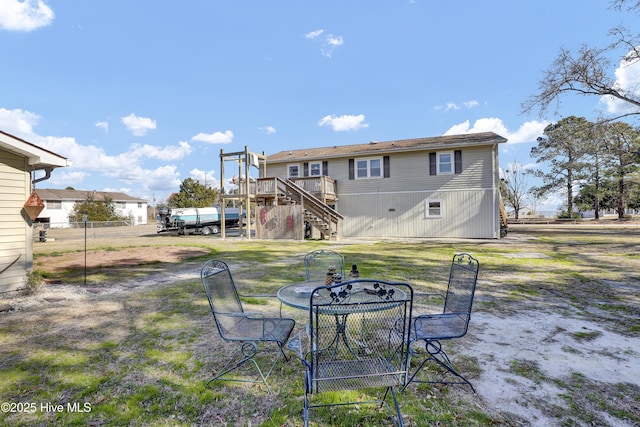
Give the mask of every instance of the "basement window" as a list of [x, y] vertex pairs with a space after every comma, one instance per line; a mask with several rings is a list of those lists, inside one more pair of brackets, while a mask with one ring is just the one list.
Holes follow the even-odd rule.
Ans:
[[425, 218], [438, 218], [443, 216], [443, 200], [439, 199], [426, 199], [425, 202]]

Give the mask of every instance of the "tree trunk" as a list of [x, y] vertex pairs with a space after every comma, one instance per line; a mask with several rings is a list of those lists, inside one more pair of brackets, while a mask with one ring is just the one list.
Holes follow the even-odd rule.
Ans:
[[618, 218], [622, 220], [625, 216], [625, 181], [623, 177], [621, 177], [618, 181], [618, 187], [619, 193], [617, 203], [617, 208]]
[[573, 220], [573, 193], [572, 176], [572, 172], [569, 168], [567, 175], [567, 213], [569, 218]]

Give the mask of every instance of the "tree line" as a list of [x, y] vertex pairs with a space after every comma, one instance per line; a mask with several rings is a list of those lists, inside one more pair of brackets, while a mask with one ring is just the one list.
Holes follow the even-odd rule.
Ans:
[[[559, 216], [573, 219], [577, 210], [583, 211], [594, 210], [596, 220], [602, 210], [614, 210], [620, 218], [624, 218], [626, 209], [640, 209], [640, 129], [623, 122], [591, 122], [582, 117], [570, 116], [546, 127], [543, 135], [537, 139], [537, 145], [531, 149], [531, 156], [539, 163], [548, 164], [548, 170], [535, 169], [526, 171], [517, 165], [503, 177], [501, 189], [506, 204], [514, 209], [517, 219], [524, 206], [525, 197], [540, 198], [551, 192], [563, 191], [566, 196], [566, 210]], [[542, 179], [542, 185], [528, 188], [523, 185], [527, 173]]]

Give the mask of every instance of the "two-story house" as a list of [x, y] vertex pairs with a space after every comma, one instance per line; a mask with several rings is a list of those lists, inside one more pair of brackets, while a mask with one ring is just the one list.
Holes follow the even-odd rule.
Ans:
[[305, 213], [305, 220], [329, 236], [336, 235], [347, 237], [428, 237], [501, 238], [501, 207], [498, 153], [498, 145], [507, 141], [493, 132], [482, 133], [456, 135], [282, 151], [268, 156], [266, 172], [261, 173], [257, 202], [266, 206], [283, 203], [281, 195], [300, 203], [298, 196], [291, 197], [296, 188], [289, 186], [293, 181], [328, 207], [323, 214]]
[[36, 220], [39, 223], [43, 223], [52, 228], [64, 228], [68, 227], [70, 222], [79, 222], [83, 219], [72, 217], [76, 202], [82, 203], [89, 198], [96, 200], [111, 200], [114, 205], [116, 213], [122, 217], [126, 218], [130, 221], [131, 225], [140, 225], [147, 224], [147, 200], [133, 197], [121, 192], [114, 192], [56, 189], [36, 189], [37, 193], [44, 203], [45, 207]]

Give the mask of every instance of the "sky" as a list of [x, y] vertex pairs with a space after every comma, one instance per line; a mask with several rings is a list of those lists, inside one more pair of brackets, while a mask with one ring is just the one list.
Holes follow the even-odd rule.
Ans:
[[[164, 202], [187, 177], [219, 187], [220, 150], [274, 153], [285, 150], [492, 131], [508, 139], [499, 152], [501, 169], [518, 162], [526, 169], [538, 166], [529, 154], [546, 125], [569, 115], [583, 116], [590, 120], [620, 107], [596, 97], [565, 96], [558, 114], [523, 114], [521, 104], [538, 91], [540, 81], [562, 47], [575, 51], [584, 44], [602, 48], [614, 40], [607, 35], [610, 28], [624, 23], [632, 29], [639, 16], [610, 10], [607, 0], [461, 0], [455, 1], [409, 0], [238, 1], [192, 0], [185, 2], [137, 0], [0, 0], [0, 129], [68, 158], [73, 165], [55, 170], [49, 180], [38, 183], [38, 188], [74, 188], [80, 190], [118, 191], [156, 203]], [[622, 86], [640, 83], [640, 68], [620, 67], [619, 58], [613, 58], [611, 73]], [[537, 210], [557, 210], [563, 199], [559, 193], [538, 202]]]

